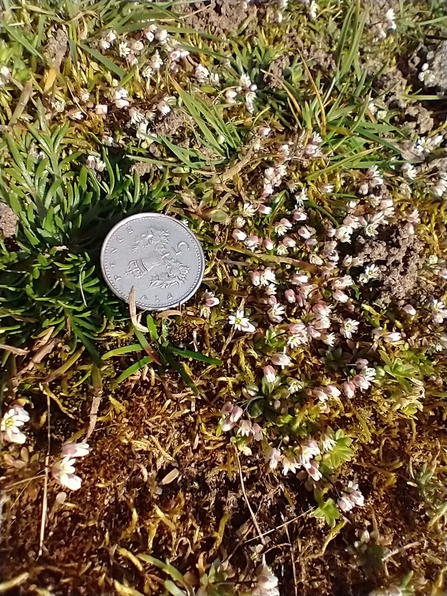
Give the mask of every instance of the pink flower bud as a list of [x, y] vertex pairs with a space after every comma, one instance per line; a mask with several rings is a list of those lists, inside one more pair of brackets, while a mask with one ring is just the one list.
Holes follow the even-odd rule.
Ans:
[[271, 132], [271, 128], [268, 126], [261, 126], [258, 131], [259, 135], [263, 137], [267, 137], [270, 133]]
[[295, 222], [300, 221], [305, 221], [307, 220], [307, 216], [303, 211], [299, 210], [295, 210], [293, 213], [293, 219]]
[[286, 299], [289, 303], [294, 303], [296, 302], [296, 298], [295, 293], [292, 289], [287, 289], [284, 294]]
[[285, 247], [290, 248], [292, 248], [296, 246], [296, 241], [290, 237], [288, 236], [286, 236], [282, 241], [282, 243]]
[[243, 231], [238, 229], [234, 229], [232, 233], [232, 237], [236, 240], [239, 241], [244, 241], [247, 237], [247, 236]]
[[339, 302], [344, 303], [348, 301], [349, 300], [349, 296], [342, 291], [340, 290], [336, 290], [333, 295], [334, 299]]
[[305, 246], [310, 249], [316, 246], [318, 242], [315, 238], [310, 238], [305, 241]]
[[288, 332], [292, 335], [298, 335], [304, 333], [306, 329], [306, 326], [302, 323], [292, 323], [294, 324], [290, 324], [288, 328]]
[[298, 285], [302, 284], [306, 284], [309, 280], [308, 276], [305, 274], [294, 274], [291, 279], [291, 283]]
[[252, 281], [253, 286], [259, 286], [261, 282], [261, 275], [260, 271], [259, 272], [258, 270], [250, 272], [251, 283]]
[[302, 226], [302, 227], [298, 229], [298, 234], [304, 239], [308, 239], [311, 237], [311, 233], [310, 232], [306, 227]]
[[351, 399], [355, 394], [356, 386], [353, 382], [349, 382], [347, 381], [343, 383], [342, 388], [343, 391], [347, 398]]
[[277, 377], [276, 370], [273, 366], [269, 365], [266, 366], [262, 368], [263, 372], [266, 382], [271, 383], [275, 382], [275, 381]]
[[267, 238], [263, 241], [264, 246], [266, 249], [267, 250], [271, 250], [273, 249], [275, 245], [273, 241], [271, 239]]
[[262, 215], [268, 215], [271, 213], [272, 209], [271, 207], [263, 204], [262, 204], [258, 206], [258, 213]]
[[410, 304], [408, 304], [403, 307], [403, 310], [407, 315], [412, 316], [416, 315], [416, 311], [414, 307]]
[[215, 297], [213, 293], [209, 292], [205, 292], [204, 297], [204, 302], [206, 306], [210, 307], [210, 308], [219, 304], [220, 300], [216, 297]]
[[61, 449], [61, 453], [63, 457], [83, 457], [89, 454], [89, 445], [86, 443], [65, 443]]
[[250, 235], [244, 242], [247, 247], [253, 249], [257, 247], [260, 242], [260, 240], [258, 236], [254, 235]]
[[281, 367], [285, 367], [290, 365], [291, 363], [291, 359], [285, 354], [281, 353], [277, 353], [272, 356], [272, 360], [273, 364], [274, 364]]
[[339, 397], [341, 394], [340, 390], [334, 385], [331, 384], [323, 387], [323, 391], [330, 397]]

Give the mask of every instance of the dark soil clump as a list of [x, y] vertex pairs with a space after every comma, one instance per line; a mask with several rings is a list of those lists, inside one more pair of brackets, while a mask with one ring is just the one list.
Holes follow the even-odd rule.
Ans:
[[360, 236], [356, 239], [356, 261], [359, 265], [376, 264], [380, 270], [380, 278], [376, 283], [379, 290], [379, 298], [385, 305], [395, 301], [399, 303], [409, 299], [414, 293], [418, 285], [418, 277], [421, 264], [421, 257], [422, 245], [417, 236], [396, 225], [389, 228], [379, 237], [368, 240]]
[[244, 21], [249, 15], [249, 7], [246, 2], [238, 0], [213, 0], [206, 4], [199, 2], [195, 4], [185, 5], [183, 8], [183, 13], [182, 17], [189, 26], [199, 31], [211, 32], [213, 34], [226, 34], [237, 31]]

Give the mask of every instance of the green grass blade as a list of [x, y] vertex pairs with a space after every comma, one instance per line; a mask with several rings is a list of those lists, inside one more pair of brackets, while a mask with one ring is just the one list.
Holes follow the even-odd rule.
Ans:
[[143, 368], [143, 367], [152, 362], [152, 359], [148, 356], [146, 356], [141, 359], [126, 369], [121, 373], [117, 379], [117, 382], [120, 383], [127, 379], [130, 376]]
[[141, 352], [142, 348], [140, 344], [130, 344], [132, 345], [123, 346], [109, 351], [105, 353], [102, 357], [103, 361], [109, 359], [113, 357], [136, 352]]
[[222, 365], [222, 361], [221, 360], [209, 357], [197, 352], [186, 349], [182, 349], [169, 345], [166, 349], [175, 354], [179, 355], [209, 364]]
[[82, 43], [78, 43], [79, 47], [88, 53], [96, 60], [102, 64], [106, 69], [106, 70], [114, 72], [118, 77], [122, 78], [128, 74], [125, 70], [120, 67], [107, 57], [102, 55], [99, 51], [86, 45]]

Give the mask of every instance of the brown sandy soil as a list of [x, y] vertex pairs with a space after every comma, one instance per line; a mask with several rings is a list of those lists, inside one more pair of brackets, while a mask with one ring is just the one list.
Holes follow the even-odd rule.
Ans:
[[[4, 580], [25, 574], [14, 592], [22, 594], [86, 595], [107, 594], [128, 585], [146, 595], [162, 593], [163, 573], [134, 557], [143, 552], [172, 562], [194, 586], [198, 584], [200, 574], [217, 557], [230, 559], [239, 579], [249, 587], [260, 553], [264, 554], [279, 578], [284, 594], [298, 593], [308, 596], [353, 595], [367, 593], [387, 574], [389, 565], [407, 571], [430, 567], [430, 559], [442, 560], [440, 546], [427, 530], [416, 489], [407, 485], [399, 470], [411, 461], [418, 466], [429, 457], [428, 449], [439, 450], [440, 424], [434, 408], [431, 423], [413, 430], [409, 421], [392, 422], [386, 440], [375, 437], [359, 451], [353, 470], [366, 499], [365, 508], [349, 516], [332, 536], [323, 522], [312, 517], [313, 499], [300, 480], [266, 471], [261, 448], [248, 457], [237, 453], [226, 437], [216, 437], [215, 430], [225, 382], [224, 374], [214, 392], [209, 388], [198, 398], [180, 386], [178, 379], [171, 374], [162, 381], [156, 376], [130, 379], [125, 386], [114, 389], [104, 385], [100, 416], [90, 440], [91, 454], [77, 467], [83, 479], [82, 491], [65, 493], [49, 478], [46, 513], [46, 529], [39, 557], [41, 523], [44, 498], [44, 474], [32, 462], [19, 471], [11, 469], [6, 473], [2, 548], [2, 568]], [[34, 452], [42, 462], [47, 445], [47, 399], [34, 389], [32, 423], [35, 440]], [[61, 411], [56, 403], [50, 399], [51, 453], [57, 452], [60, 443], [77, 425]], [[359, 416], [372, 428], [381, 427], [389, 413], [376, 411], [372, 403], [357, 404], [357, 415], [347, 411], [345, 429], [355, 435]], [[378, 530], [380, 536], [367, 552], [352, 547], [362, 530]], [[374, 549], [389, 548], [390, 554], [383, 565]], [[418, 432], [425, 432], [425, 453], [419, 447]], [[200, 378], [202, 365], [194, 365], [195, 373]], [[258, 528], [254, 524], [247, 503], [252, 507]], [[62, 391], [54, 381], [51, 389]]]

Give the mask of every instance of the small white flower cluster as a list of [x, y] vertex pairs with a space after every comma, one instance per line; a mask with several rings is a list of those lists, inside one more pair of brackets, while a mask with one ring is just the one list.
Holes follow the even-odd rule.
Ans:
[[201, 64], [197, 64], [194, 75], [198, 82], [202, 84], [204, 83], [208, 83], [216, 88], [220, 82], [220, 78], [217, 72], [210, 72], [208, 68]]
[[422, 137], [416, 140], [413, 150], [416, 155], [420, 157], [426, 157], [439, 147], [444, 140], [444, 134], [437, 134], [437, 135]]
[[393, 8], [389, 8], [381, 20], [377, 23], [375, 25], [374, 29], [377, 39], [385, 39], [387, 36], [389, 31], [395, 31], [397, 27], [395, 19], [396, 19], [395, 12]]
[[350, 381], [349, 379], [343, 383], [342, 388], [344, 395], [349, 399], [354, 398], [357, 388], [361, 391], [365, 391], [369, 389], [376, 376], [376, 371], [373, 367], [368, 367], [369, 362], [365, 359], [360, 359], [356, 361], [356, 366], [359, 372]]
[[[256, 441], [262, 441], [264, 434], [262, 429], [258, 423], [253, 422], [249, 419], [243, 419], [244, 412], [242, 408], [228, 401], [224, 405], [221, 410], [222, 419], [221, 420], [220, 425], [223, 432], [228, 432], [236, 428], [236, 436], [243, 437], [252, 438]], [[254, 385], [247, 388], [247, 393], [251, 396], [255, 396], [258, 392], [258, 387]], [[246, 445], [241, 445], [240, 448], [245, 455], [251, 455], [251, 449]]]
[[16, 404], [5, 413], [1, 421], [1, 439], [12, 443], [23, 444], [26, 442], [26, 438], [25, 434], [21, 432], [20, 428], [31, 419], [27, 411], [20, 405]]
[[338, 499], [337, 503], [341, 511], [345, 513], [351, 511], [354, 507], [358, 506], [360, 507], [364, 506], [364, 497], [358, 487], [357, 483], [349, 481], [347, 485], [343, 490], [341, 494], [342, 496]]
[[225, 100], [228, 105], [232, 105], [236, 104], [238, 95], [242, 95], [247, 111], [253, 114], [254, 108], [254, 102], [256, 98], [257, 85], [251, 82], [250, 76], [244, 72], [240, 77], [239, 81], [239, 85], [227, 89], [224, 94]]
[[77, 490], [81, 487], [82, 479], [74, 473], [75, 471], [76, 458], [88, 456], [90, 449], [88, 443], [67, 443], [62, 446], [60, 459], [51, 466], [51, 474], [56, 481], [63, 486], [71, 490]]
[[106, 163], [97, 157], [92, 155], [89, 155], [86, 159], [86, 166], [91, 169], [99, 172], [103, 172], [106, 168]]
[[319, 8], [317, 2], [314, 0], [300, 0], [301, 4], [304, 4], [307, 8], [308, 13], [309, 17], [311, 20], [315, 20], [317, 17]]
[[280, 463], [282, 467], [282, 474], [287, 475], [290, 471], [294, 474], [301, 470], [305, 473], [302, 476], [303, 479], [308, 477], [317, 482], [323, 477], [319, 469], [319, 462], [313, 458], [322, 454], [316, 439], [309, 439], [292, 449], [283, 454], [279, 448], [271, 448], [267, 454], [266, 459], [269, 469], [276, 469]]
[[381, 327], [377, 327], [372, 331], [371, 335], [375, 344], [381, 338], [385, 343], [389, 344], [393, 344], [398, 343], [402, 340], [402, 334], [399, 332], [385, 332]]

